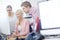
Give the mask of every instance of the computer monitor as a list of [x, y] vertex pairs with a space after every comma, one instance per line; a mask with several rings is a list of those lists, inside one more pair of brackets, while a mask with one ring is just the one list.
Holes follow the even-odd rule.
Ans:
[[8, 19], [6, 14], [1, 13], [0, 16], [0, 29], [1, 33], [8, 35], [10, 35], [10, 28]]
[[44, 29], [51, 29], [56, 28], [60, 28], [60, 0], [50, 0], [52, 1], [47, 1], [39, 3], [39, 8], [40, 14], [41, 24], [41, 28]]
[[8, 16], [6, 12], [7, 11], [3, 9], [5, 9], [5, 5], [0, 5], [0, 33], [7, 34], [5, 35], [10, 35], [10, 28], [9, 23]]
[[60, 33], [59, 29], [60, 31], [60, 0], [50, 0], [48, 1], [47, 1], [39, 3], [39, 10], [40, 14], [41, 26], [42, 30], [40, 30], [40, 33], [43, 35], [59, 35]]

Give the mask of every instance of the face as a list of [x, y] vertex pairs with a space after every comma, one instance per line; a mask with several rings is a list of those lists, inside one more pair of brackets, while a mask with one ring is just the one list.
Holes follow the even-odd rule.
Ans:
[[21, 19], [23, 17], [21, 13], [17, 12], [16, 11], [16, 15], [18, 19]]
[[7, 12], [10, 13], [12, 12], [12, 9], [11, 8], [7, 8]]
[[22, 6], [22, 8], [25, 13], [29, 13], [30, 8], [28, 7], [26, 7]]

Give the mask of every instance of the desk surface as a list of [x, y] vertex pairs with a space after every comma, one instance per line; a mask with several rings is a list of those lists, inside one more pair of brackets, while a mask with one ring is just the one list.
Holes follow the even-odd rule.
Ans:
[[[9, 39], [7, 36], [7, 40], [15, 40], [17, 38], [10, 37]], [[26, 36], [17, 37], [20, 39], [21, 38], [26, 38]]]

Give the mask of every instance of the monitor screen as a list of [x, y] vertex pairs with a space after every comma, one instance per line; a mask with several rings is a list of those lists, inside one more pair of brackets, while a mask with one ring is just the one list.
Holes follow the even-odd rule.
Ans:
[[60, 28], [60, 0], [50, 0], [52, 1], [48, 1], [39, 3], [39, 9], [40, 13], [41, 25], [42, 29], [47, 29], [56, 28]]

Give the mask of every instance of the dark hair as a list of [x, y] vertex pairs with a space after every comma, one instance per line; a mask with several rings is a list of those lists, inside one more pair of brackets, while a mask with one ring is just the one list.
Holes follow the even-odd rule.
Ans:
[[10, 5], [8, 5], [7, 8], [11, 8], [12, 10], [12, 6]]
[[29, 7], [27, 6], [32, 7], [30, 2], [26, 1], [22, 3], [21, 6], [27, 7]]

